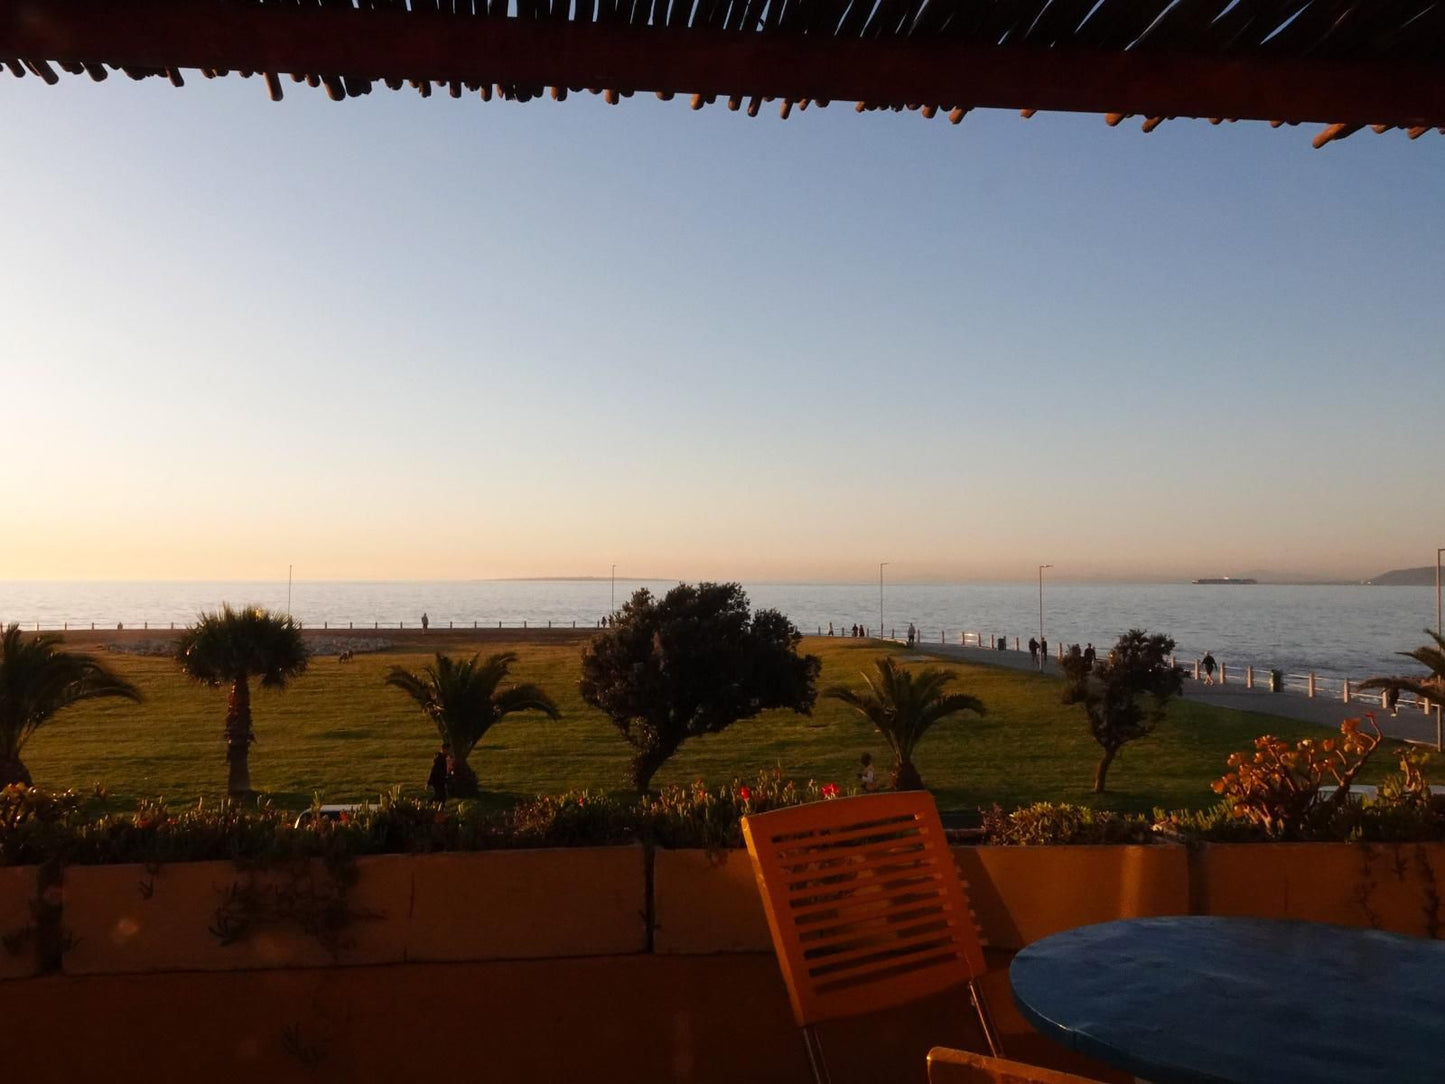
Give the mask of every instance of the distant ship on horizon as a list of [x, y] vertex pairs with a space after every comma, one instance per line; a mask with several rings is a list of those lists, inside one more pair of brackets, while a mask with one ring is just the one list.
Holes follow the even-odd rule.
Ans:
[[1253, 585], [1259, 582], [1253, 578], [1215, 577], [1213, 578], [1201, 578], [1193, 580], [1192, 583], [1196, 585], [1211, 585], [1228, 584]]

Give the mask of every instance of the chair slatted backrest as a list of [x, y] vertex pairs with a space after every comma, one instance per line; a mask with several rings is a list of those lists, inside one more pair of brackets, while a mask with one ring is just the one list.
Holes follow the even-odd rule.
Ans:
[[898, 792], [823, 801], [742, 818], [742, 826], [777, 954], [798, 1025], [876, 1011], [968, 983], [984, 973], [985, 964], [979, 936], [933, 800], [926, 792]]

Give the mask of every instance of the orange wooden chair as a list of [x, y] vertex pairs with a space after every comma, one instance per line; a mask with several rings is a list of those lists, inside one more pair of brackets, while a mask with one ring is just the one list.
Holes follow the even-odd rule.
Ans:
[[928, 1084], [1099, 1084], [1095, 1080], [1077, 1075], [954, 1049], [936, 1047], [928, 1053]]
[[742, 818], [742, 827], [791, 1004], [818, 1084], [827, 1084], [829, 1078], [816, 1025], [827, 1020], [879, 1011], [953, 988], [966, 987], [991, 1052], [999, 1053], [995, 1031], [974, 981], [987, 970], [979, 936], [933, 800], [927, 792], [895, 792], [818, 802]]

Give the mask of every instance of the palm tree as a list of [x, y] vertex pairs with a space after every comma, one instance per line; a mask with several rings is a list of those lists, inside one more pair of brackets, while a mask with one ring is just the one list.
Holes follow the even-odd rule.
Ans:
[[945, 692], [957, 675], [940, 667], [911, 671], [899, 666], [890, 655], [876, 660], [876, 678], [862, 673], [868, 691], [860, 693], [839, 685], [826, 690], [824, 696], [847, 704], [873, 724], [888, 743], [897, 758], [891, 775], [894, 788], [900, 790], [922, 790], [923, 784], [912, 758], [919, 741], [935, 723], [963, 711], [985, 714], [984, 703], [971, 695]]
[[136, 687], [88, 655], [64, 651], [62, 638], [52, 635], [22, 636], [19, 625], [12, 623], [0, 635], [0, 787], [18, 783], [31, 785], [31, 775], [20, 757], [24, 746], [33, 733], [62, 710], [78, 702], [106, 697], [122, 697], [139, 703], [143, 696]]
[[1428, 669], [1431, 673], [1418, 677], [1390, 676], [1377, 676], [1360, 683], [1359, 689], [1385, 689], [1392, 703], [1403, 692], [1408, 692], [1421, 699], [1445, 703], [1445, 638], [1439, 630], [1433, 631], [1425, 628], [1425, 634], [1431, 637], [1434, 642], [1407, 652], [1397, 652], [1402, 656], [1414, 659]]
[[394, 665], [384, 681], [408, 694], [436, 726], [443, 743], [449, 747], [452, 760], [452, 792], [459, 797], [472, 797], [478, 792], [478, 779], [467, 760], [473, 749], [490, 728], [510, 714], [525, 711], [539, 711], [554, 720], [561, 714], [550, 696], [535, 684], [515, 684], [497, 692], [519, 655], [512, 651], [490, 655], [483, 663], [476, 654], [469, 660], [457, 660], [438, 652], [433, 665], [426, 666], [420, 675]]
[[230, 686], [224, 730], [229, 768], [227, 789], [232, 798], [250, 795], [249, 746], [256, 740], [252, 727], [250, 680], [255, 677], [262, 687], [280, 689], [306, 670], [310, 656], [299, 629], [289, 616], [275, 615], [252, 605], [235, 612], [228, 604], [218, 613], [205, 613], [177, 639], [175, 658], [185, 674], [210, 687]]

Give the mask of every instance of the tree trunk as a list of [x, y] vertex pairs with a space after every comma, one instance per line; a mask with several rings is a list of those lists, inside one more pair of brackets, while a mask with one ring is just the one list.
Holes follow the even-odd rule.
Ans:
[[17, 754], [16, 756], [0, 758], [0, 788], [16, 784], [23, 784], [28, 787], [32, 785], [32, 779], [28, 770]]
[[650, 789], [651, 779], [676, 750], [676, 746], [669, 747], [653, 746], [637, 751], [630, 764], [630, 774], [633, 785], [639, 795], [647, 793]]
[[249, 770], [249, 745], [254, 741], [250, 704], [249, 686], [246, 676], [241, 676], [234, 681], [228, 697], [228, 707], [225, 726], [226, 754], [229, 767], [228, 780], [228, 793], [231, 798], [240, 799], [248, 798], [252, 792]]
[[1096, 768], [1094, 783], [1094, 793], [1099, 794], [1104, 793], [1107, 773], [1110, 766], [1118, 751], [1117, 747], [1106, 747], [1102, 756]]
[[892, 783], [895, 790], [902, 791], [916, 791], [925, 789], [920, 774], [910, 759], [900, 758], [895, 764], [892, 771]]
[[454, 748], [449, 779], [449, 795], [458, 798], [475, 798], [479, 792], [479, 779], [466, 758], [470, 754], [459, 754]]

